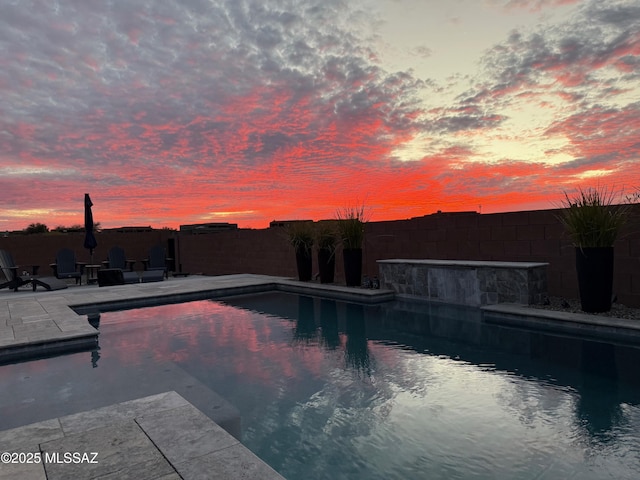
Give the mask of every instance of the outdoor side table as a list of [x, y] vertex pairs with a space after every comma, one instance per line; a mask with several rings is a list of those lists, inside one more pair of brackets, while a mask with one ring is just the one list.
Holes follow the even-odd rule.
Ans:
[[87, 284], [93, 284], [97, 283], [98, 280], [97, 273], [103, 265], [93, 264], [87, 264], [89, 265], [85, 265], [85, 267], [87, 278]]

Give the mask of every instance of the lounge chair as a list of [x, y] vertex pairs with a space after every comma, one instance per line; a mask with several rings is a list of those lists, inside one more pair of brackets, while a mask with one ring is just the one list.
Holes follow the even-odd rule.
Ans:
[[67, 248], [63, 248], [56, 254], [56, 264], [51, 264], [55, 277], [59, 279], [75, 278], [76, 284], [81, 284], [82, 280], [82, 264], [78, 263], [74, 252]]
[[[0, 269], [5, 280], [0, 280], [0, 288], [11, 288], [16, 292], [20, 287], [30, 283], [34, 292], [39, 285], [48, 290], [57, 290], [67, 288], [66, 283], [54, 277], [42, 277], [38, 276], [39, 265], [22, 266], [16, 265], [11, 254], [4, 250], [0, 250]], [[30, 274], [25, 268], [31, 270]]]
[[168, 278], [168, 270], [166, 254], [164, 247], [161, 245], [156, 245], [149, 250], [149, 255], [147, 259], [143, 260], [144, 268], [141, 279], [142, 282], [162, 281], [164, 278]]
[[[108, 260], [102, 263], [109, 269], [118, 269], [122, 271], [122, 279], [123, 283], [137, 283], [141, 280], [137, 272], [132, 271], [132, 267], [135, 262], [131, 260], [127, 260], [124, 251], [121, 247], [115, 246], [110, 249], [108, 253]], [[119, 280], [119, 274], [118, 277], [118, 282]]]

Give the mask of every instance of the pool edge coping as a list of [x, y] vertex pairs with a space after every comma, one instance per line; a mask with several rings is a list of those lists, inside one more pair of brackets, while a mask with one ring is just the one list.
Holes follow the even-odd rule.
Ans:
[[538, 308], [532, 306], [509, 303], [481, 306], [483, 322], [522, 329], [533, 330], [540, 333], [545, 333], [578, 336], [588, 340], [604, 341], [629, 345], [640, 345], [640, 323], [636, 320], [592, 314], [568, 312]]

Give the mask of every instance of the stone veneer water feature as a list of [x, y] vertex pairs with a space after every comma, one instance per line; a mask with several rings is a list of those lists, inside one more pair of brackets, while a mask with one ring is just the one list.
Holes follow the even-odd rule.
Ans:
[[547, 294], [547, 263], [437, 260], [419, 259], [390, 259], [378, 261], [381, 288], [393, 290], [398, 295], [422, 298], [429, 300], [464, 305], [477, 306], [504, 303], [535, 304], [540, 303]]

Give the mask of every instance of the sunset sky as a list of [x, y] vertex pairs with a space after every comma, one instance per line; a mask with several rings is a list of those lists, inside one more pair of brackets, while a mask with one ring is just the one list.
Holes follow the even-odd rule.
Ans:
[[271, 220], [331, 218], [340, 207], [367, 204], [372, 220], [401, 219], [442, 211], [479, 210], [483, 213], [556, 207], [565, 191], [593, 185], [632, 190], [640, 184], [640, 2], [631, 0], [0, 0], [0, 230], [15, 230], [40, 221], [51, 228], [83, 223], [83, 193], [91, 193], [95, 220], [105, 228], [132, 225], [176, 228], [182, 223], [231, 222], [243, 227], [266, 228]]

